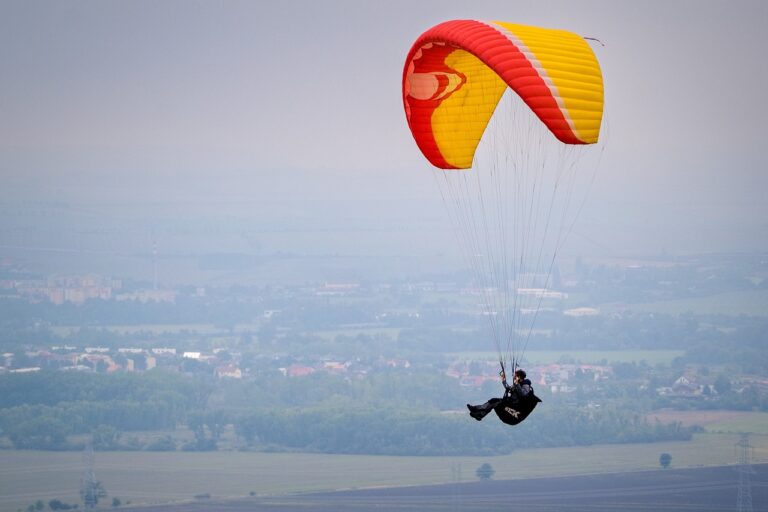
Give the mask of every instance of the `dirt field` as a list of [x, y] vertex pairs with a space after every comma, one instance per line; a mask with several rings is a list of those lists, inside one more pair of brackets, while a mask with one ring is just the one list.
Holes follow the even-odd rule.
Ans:
[[704, 427], [708, 432], [749, 432], [759, 434], [768, 434], [768, 413], [744, 411], [710, 410], [693, 410], [687, 411], [659, 410], [651, 413], [647, 416], [650, 421], [658, 420], [663, 423], [678, 421], [684, 426], [691, 426], [696, 425]]
[[[243, 512], [252, 510], [282, 512], [369, 512], [378, 511], [419, 512], [430, 511], [439, 512], [505, 510], [512, 508], [532, 512], [554, 511], [563, 512], [626, 511], [638, 512], [681, 511], [736, 511], [740, 475], [735, 466], [680, 470], [660, 470], [640, 472], [522, 480], [477, 482], [448, 485], [366, 490], [305, 495], [266, 499], [255, 498], [222, 502], [195, 502], [170, 506], [138, 508], [136, 512]], [[752, 465], [749, 490], [751, 494], [753, 510], [768, 510], [768, 465]]]
[[710, 424], [741, 417], [746, 417], [753, 414], [749, 412], [717, 410], [694, 410], [686, 411], [661, 410], [654, 411], [648, 415], [648, 419], [652, 421], [657, 420], [663, 423], [678, 421], [684, 426], [691, 426], [696, 425], [705, 427]]

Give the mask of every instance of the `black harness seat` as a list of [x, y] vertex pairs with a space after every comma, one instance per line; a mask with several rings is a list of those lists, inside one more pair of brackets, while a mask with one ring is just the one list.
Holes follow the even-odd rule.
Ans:
[[527, 418], [541, 400], [531, 391], [527, 395], [520, 397], [513, 397], [505, 396], [494, 408], [494, 410], [500, 420], [506, 424], [515, 426]]

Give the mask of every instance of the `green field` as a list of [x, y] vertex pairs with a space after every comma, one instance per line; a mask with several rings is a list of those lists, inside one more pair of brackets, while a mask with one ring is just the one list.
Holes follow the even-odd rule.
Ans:
[[[523, 364], [527, 365], [536, 364], [545, 364], [571, 362], [586, 364], [597, 364], [604, 361], [608, 364], [623, 362], [631, 363], [644, 361], [651, 365], [662, 363], [668, 364], [674, 359], [684, 354], [683, 350], [620, 350], [614, 351], [566, 350], [553, 350], [551, 351], [526, 351]], [[493, 361], [498, 359], [498, 355], [493, 352], [457, 352], [450, 355], [458, 359], [465, 359]]]
[[[186, 332], [202, 335], [225, 335], [230, 334], [229, 330], [209, 324], [141, 324], [137, 325], [111, 325], [102, 327], [108, 331], [123, 335], [135, 335], [141, 333], [151, 333], [152, 335], [175, 334]], [[361, 334], [373, 336], [381, 334], [395, 338], [402, 328], [366, 327], [351, 327], [347, 328], [328, 330], [312, 331], [311, 334], [318, 335], [324, 339], [333, 340], [337, 335], [356, 336]], [[59, 326], [51, 328], [55, 335], [67, 337], [76, 334], [80, 331], [80, 326]], [[238, 324], [233, 329], [233, 333], [252, 332], [259, 330], [259, 324]]]
[[713, 434], [734, 434], [747, 433], [761, 435], [768, 435], [768, 413], [753, 411], [711, 410], [682, 410], [660, 409], [648, 413], [646, 417], [650, 422], [659, 421], [663, 423], [670, 423], [677, 422], [684, 426], [699, 426], [704, 428], [706, 432]]
[[370, 336], [383, 336], [396, 339], [402, 329], [399, 327], [356, 327], [354, 328], [311, 331], [309, 334], [315, 335], [325, 340], [332, 341], [338, 336], [344, 336], [355, 337], [359, 335]]
[[[118, 497], [124, 503], [157, 503], [192, 499], [196, 494], [210, 493], [213, 498], [247, 496], [251, 491], [261, 496], [310, 491], [386, 486], [450, 483], [455, 481], [455, 471], [460, 468], [462, 480], [473, 481], [475, 469], [484, 462], [490, 462], [496, 471], [495, 479], [518, 479], [524, 466], [526, 477], [555, 476], [645, 470], [659, 468], [658, 456], [665, 451], [673, 456], [672, 466], [677, 468], [734, 464], [737, 460], [733, 445], [739, 440], [736, 434], [699, 434], [690, 442], [679, 442], [522, 450], [508, 456], [492, 457], [402, 457], [226, 452], [195, 453], [187, 452], [97, 452], [95, 458], [96, 477], [112, 497]], [[72, 503], [76, 502], [83, 465], [81, 454], [76, 452], [9, 451], [0, 451], [0, 512], [10, 512], [25, 508], [36, 500], [60, 499]], [[749, 440], [755, 448], [753, 461], [768, 462], [768, 435], [752, 435]]]
[[[154, 335], [166, 334], [174, 334], [184, 332], [196, 333], [206, 335], [217, 334], [227, 332], [225, 329], [218, 328], [211, 324], [140, 324], [138, 325], [111, 325], [103, 327], [105, 330], [123, 335], [133, 335], [141, 333], [150, 333]], [[56, 335], [66, 337], [75, 334], [80, 330], [80, 326], [58, 326], [51, 329]]]
[[727, 432], [749, 432], [768, 436], [768, 413], [750, 412], [732, 419], [710, 423], [706, 426], [706, 430], [710, 432], [726, 433]]
[[677, 315], [687, 313], [712, 315], [719, 314], [729, 315], [768, 316], [768, 290], [745, 290], [736, 292], [729, 292], [705, 297], [659, 301], [647, 303], [638, 303], [606, 304], [598, 306], [603, 313], [623, 311], [634, 311]]

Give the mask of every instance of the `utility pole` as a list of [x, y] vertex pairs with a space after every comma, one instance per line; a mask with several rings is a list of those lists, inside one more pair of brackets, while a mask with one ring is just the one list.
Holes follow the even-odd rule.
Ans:
[[751, 491], [751, 475], [754, 471], [750, 464], [753, 448], [749, 443], [748, 434], [744, 433], [736, 444], [736, 448], [738, 459], [738, 463], [737, 470], [739, 474], [739, 479], [737, 499], [737, 512], [753, 512], [752, 496]]

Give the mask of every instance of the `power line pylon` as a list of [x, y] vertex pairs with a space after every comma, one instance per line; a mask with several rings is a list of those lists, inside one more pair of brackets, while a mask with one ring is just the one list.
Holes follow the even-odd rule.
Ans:
[[451, 467], [452, 481], [452, 504], [451, 508], [452, 512], [459, 512], [462, 507], [459, 502], [460, 494], [460, 485], [462, 480], [461, 469], [461, 463], [459, 462], [457, 463], [453, 463]]
[[95, 479], [94, 466], [94, 457], [92, 436], [89, 436], [86, 442], [83, 454], [83, 464], [84, 468], [81, 480], [81, 487], [80, 492], [84, 510], [93, 510], [97, 505], [100, 492], [100, 483]]
[[738, 463], [737, 470], [739, 474], [739, 480], [737, 498], [737, 511], [742, 512], [753, 512], [752, 496], [751, 491], [751, 474], [755, 473], [751, 465], [751, 459], [753, 452], [753, 448], [749, 443], [748, 434], [742, 434], [740, 440], [735, 444], [738, 458]]

